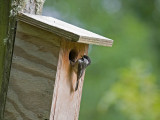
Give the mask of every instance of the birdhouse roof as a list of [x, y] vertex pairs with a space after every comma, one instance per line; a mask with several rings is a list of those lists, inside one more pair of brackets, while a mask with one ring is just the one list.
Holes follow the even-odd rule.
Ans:
[[83, 29], [67, 23], [60, 20], [56, 19], [52, 17], [38, 15], [34, 15], [25, 13], [22, 13], [17, 17], [18, 19], [19, 20], [29, 24], [45, 30], [53, 33], [63, 37], [66, 38], [71, 41], [83, 43], [88, 44], [92, 44], [106, 46], [112, 46], [113, 42], [114, 41], [110, 39], [94, 33]]

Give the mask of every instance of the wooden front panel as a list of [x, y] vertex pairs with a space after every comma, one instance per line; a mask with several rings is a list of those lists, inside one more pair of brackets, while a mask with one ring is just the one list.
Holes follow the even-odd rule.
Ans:
[[65, 41], [67, 40], [62, 40], [61, 45], [59, 59], [58, 63], [57, 70], [55, 85], [53, 97], [52, 107], [50, 116], [50, 120], [78, 120], [80, 105], [81, 97], [82, 93], [82, 89], [84, 77], [84, 74], [80, 80], [78, 90], [76, 91], [74, 90], [76, 85], [77, 78], [77, 74], [73, 71], [72, 67], [70, 64], [69, 58], [69, 54], [71, 50], [75, 50], [77, 53], [77, 59], [84, 55], [88, 53], [88, 46], [89, 45], [80, 43]]
[[49, 120], [50, 111], [51, 107], [55, 78], [59, 53], [59, 38], [50, 33], [24, 23], [19, 22], [17, 30], [16, 38], [15, 43], [12, 63], [11, 72], [7, 97], [5, 112], [5, 120]]

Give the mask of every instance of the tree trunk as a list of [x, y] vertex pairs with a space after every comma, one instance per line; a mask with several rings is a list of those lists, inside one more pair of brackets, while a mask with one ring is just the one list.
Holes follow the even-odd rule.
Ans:
[[15, 16], [20, 13], [23, 12], [34, 14], [41, 14], [44, 2], [46, 1], [44, 0], [0, 0], [0, 16], [1, 14], [0, 21], [0, 120], [3, 120], [4, 112], [6, 97], [8, 86], [9, 78], [10, 74], [10, 70], [12, 58], [13, 48], [15, 35], [16, 29], [16, 21]]

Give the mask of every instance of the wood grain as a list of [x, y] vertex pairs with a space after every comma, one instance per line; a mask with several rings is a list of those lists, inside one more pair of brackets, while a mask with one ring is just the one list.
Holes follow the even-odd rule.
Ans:
[[69, 58], [69, 54], [71, 50], [73, 50], [77, 51], [78, 54], [77, 59], [81, 57], [82, 55], [87, 54], [88, 50], [88, 46], [89, 45], [80, 43], [72, 42], [68, 41], [64, 39], [61, 43], [60, 52], [57, 70], [55, 85], [54, 91], [53, 98], [52, 106], [50, 116], [50, 120], [78, 120], [80, 105], [81, 97], [82, 93], [82, 89], [84, 77], [84, 74], [83, 76], [80, 80], [79, 86], [77, 91], [74, 91], [76, 85], [77, 75], [73, 70], [70, 64]]
[[14, 29], [16, 25], [15, 26], [16, 21], [14, 17], [15, 16], [10, 16], [10, 12], [12, 7], [11, 8], [12, 2], [12, 0], [0, 0], [0, 120], [3, 120], [4, 114], [4, 110], [6, 101], [6, 97], [8, 88], [8, 84], [10, 72], [10, 70], [12, 55], [13, 45], [15, 36], [15, 32], [16, 30]]
[[22, 13], [18, 16], [18, 20], [22, 21], [37, 27], [53, 33], [65, 38], [66, 38], [66, 40], [88, 44], [92, 44], [105, 46], [109, 46], [111, 47], [113, 43], [113, 40], [110, 39], [97, 34], [91, 32], [78, 27], [72, 25], [59, 20], [51, 17], [44, 16], [38, 15], [34, 15], [23, 13]]
[[0, 0], [0, 42], [0, 83], [0, 120], [4, 120], [4, 112], [6, 100], [7, 93], [8, 89], [8, 85], [10, 76], [11, 65], [14, 42], [15, 38], [16, 28], [16, 22], [15, 15], [23, 11], [24, 12], [35, 14], [41, 14], [41, 13], [45, 0]]
[[[61, 44], [57, 42], [58, 37], [55, 36], [50, 33], [43, 30], [37, 30], [37, 28], [33, 27], [33, 26], [21, 23], [18, 23], [18, 25], [15, 43], [12, 63], [10, 80], [9, 85], [6, 104], [4, 120], [47, 120], [49, 119], [52, 100], [56, 73], [59, 54], [59, 46], [57, 45]], [[50, 40], [51, 38], [52, 42]]]

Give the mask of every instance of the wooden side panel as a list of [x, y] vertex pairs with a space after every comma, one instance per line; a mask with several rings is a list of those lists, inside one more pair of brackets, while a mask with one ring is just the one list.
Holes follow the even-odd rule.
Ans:
[[[16, 37], [14, 49], [12, 65], [11, 69], [11, 73], [7, 97], [4, 120], [49, 120], [50, 111], [51, 107], [55, 78], [59, 53], [59, 44], [57, 41], [58, 38], [52, 34], [36, 28], [27, 24], [19, 23], [17, 32]], [[51, 38], [53, 42], [50, 41]]]
[[22, 12], [34, 14], [41, 14], [44, 2], [46, 1], [44, 0], [0, 0], [0, 89], [0, 120], [4, 120], [4, 111], [6, 100], [8, 88], [8, 86], [10, 75], [12, 56], [14, 40], [15, 40], [15, 33], [16, 29], [14, 29], [16, 26], [16, 20], [15, 18], [18, 13]]
[[57, 70], [55, 85], [53, 97], [52, 107], [51, 109], [50, 120], [78, 120], [80, 105], [81, 97], [82, 93], [82, 89], [84, 77], [84, 74], [83, 76], [80, 80], [79, 86], [77, 91], [74, 91], [76, 85], [77, 75], [73, 70], [70, 64], [69, 58], [69, 54], [71, 50], [73, 50], [77, 51], [78, 55], [77, 59], [78, 57], [79, 59], [82, 55], [87, 54], [88, 50], [88, 45], [74, 42], [70, 42], [65, 40], [64, 39], [61, 43], [60, 53], [59, 58]]

